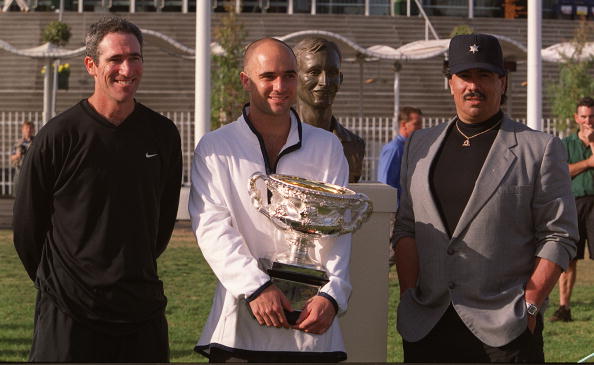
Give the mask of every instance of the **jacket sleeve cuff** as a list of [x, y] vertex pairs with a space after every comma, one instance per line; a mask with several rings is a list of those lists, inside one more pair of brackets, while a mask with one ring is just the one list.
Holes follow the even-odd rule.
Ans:
[[320, 292], [317, 296], [321, 296], [329, 300], [332, 304], [335, 310], [335, 313], [338, 314], [339, 312], [339, 308], [338, 304], [334, 298], [330, 295], [324, 292]]
[[575, 243], [568, 240], [562, 242], [550, 242], [546, 243], [536, 251], [536, 256], [546, 259], [556, 264], [561, 267], [563, 271], [566, 271], [568, 267], [571, 260], [575, 257], [576, 251], [575, 247]]
[[394, 232], [392, 236], [390, 241], [391, 244], [393, 249], [396, 249], [398, 241], [399, 241], [403, 238], [409, 237], [414, 239], [415, 237], [415, 235], [413, 234], [401, 232]]
[[273, 284], [272, 280], [269, 280], [261, 286], [259, 288], [246, 298], [246, 300], [248, 303], [252, 301], [258, 297], [263, 291], [271, 285]]

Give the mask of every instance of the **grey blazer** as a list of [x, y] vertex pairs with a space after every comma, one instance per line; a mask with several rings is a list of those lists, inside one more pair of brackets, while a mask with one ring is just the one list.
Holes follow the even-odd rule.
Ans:
[[527, 327], [524, 287], [534, 267], [536, 256], [550, 260], [565, 269], [576, 251], [575, 243], [578, 237], [576, 207], [571, 193], [570, 180], [565, 150], [557, 137], [533, 130], [509, 119], [506, 115], [478, 177], [471, 195], [450, 240], [430, 190], [429, 180], [430, 168], [450, 126], [454, 120], [432, 128], [417, 131], [408, 139], [402, 162], [401, 175], [402, 195], [395, 228], [396, 240], [407, 236], [415, 238], [419, 259], [419, 275], [416, 287], [403, 292], [398, 309], [397, 329], [406, 341], [415, 342], [426, 336], [439, 320], [451, 302], [468, 328], [483, 342], [491, 346], [503, 346], [519, 336]]

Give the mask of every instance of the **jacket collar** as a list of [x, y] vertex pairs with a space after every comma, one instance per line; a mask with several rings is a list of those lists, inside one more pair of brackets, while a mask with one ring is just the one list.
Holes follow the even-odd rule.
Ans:
[[[499, 131], [487, 156], [477, 179], [473, 190], [464, 210], [452, 235], [452, 241], [464, 231], [480, 210], [495, 192], [508, 171], [517, 158], [513, 148], [517, 145], [516, 129], [518, 124], [504, 115]], [[448, 131], [458, 117], [454, 117], [448, 122], [436, 127], [433, 133], [434, 142], [429, 148], [427, 156], [421, 164], [417, 166], [425, 176], [426, 184], [423, 184], [424, 194], [431, 199], [423, 199], [422, 203], [431, 216], [431, 220], [439, 223], [440, 230], [446, 232], [442, 219], [431, 191], [429, 182], [431, 167]]]
[[516, 130], [517, 126], [510, 118], [504, 115], [499, 131], [487, 156], [477, 179], [473, 190], [465, 208], [455, 229], [452, 235], [453, 239], [457, 237], [464, 231], [480, 210], [492, 196], [500, 185], [503, 179], [517, 158], [514, 152], [514, 148], [517, 144]]
[[276, 173], [276, 170], [278, 163], [283, 156], [289, 153], [300, 149], [302, 144], [302, 124], [295, 110], [291, 107], [290, 112], [291, 124], [289, 134], [285, 143], [278, 156], [276, 164], [273, 167], [270, 162], [266, 151], [263, 137], [256, 129], [253, 124], [248, 115], [250, 105], [247, 102], [242, 109], [242, 115], [243, 119], [251, 131], [257, 138], [263, 158], [266, 170], [266, 174], [271, 174]]

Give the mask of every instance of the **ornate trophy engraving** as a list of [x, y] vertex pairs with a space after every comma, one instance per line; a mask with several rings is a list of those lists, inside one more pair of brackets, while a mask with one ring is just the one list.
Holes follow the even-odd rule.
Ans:
[[[320, 237], [335, 236], [354, 232], [368, 219], [372, 212], [372, 204], [367, 196], [337, 185], [314, 181], [287, 175], [256, 173], [249, 179], [249, 189], [252, 202], [257, 210], [271, 220], [274, 225], [283, 232], [288, 244], [286, 250], [279, 252], [270, 260], [264, 258], [260, 259], [260, 265], [271, 277], [274, 283], [290, 301], [293, 309], [301, 309], [309, 298], [317, 294], [321, 288], [329, 281], [323, 266], [310, 254], [310, 248], [314, 247], [314, 241]], [[269, 192], [269, 204], [265, 204], [256, 184], [259, 179], [263, 180]], [[300, 310], [285, 314], [292, 325], [297, 320]]]

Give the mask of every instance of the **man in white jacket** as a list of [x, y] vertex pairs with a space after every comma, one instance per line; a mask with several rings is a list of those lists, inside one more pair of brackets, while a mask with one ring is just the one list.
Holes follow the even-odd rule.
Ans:
[[[347, 359], [336, 315], [345, 312], [351, 289], [348, 271], [351, 244], [349, 236], [321, 239], [314, 251], [328, 273], [329, 281], [303, 308], [291, 308], [287, 299], [258, 264], [260, 258], [271, 259], [285, 242], [282, 234], [275, 229], [272, 223], [252, 206], [247, 182], [254, 172], [286, 174], [345, 186], [348, 181], [348, 166], [339, 140], [330, 132], [302, 123], [291, 107], [295, 102], [297, 85], [296, 60], [291, 48], [277, 39], [263, 38], [249, 45], [244, 56], [244, 68], [240, 75], [243, 87], [249, 94], [250, 103], [243, 108], [242, 116], [235, 121], [203, 137], [195, 150], [192, 168], [192, 185], [189, 207], [193, 229], [203, 254], [219, 281], [210, 315], [195, 350], [209, 358], [211, 362], [242, 361], [271, 362], [335, 362]], [[294, 326], [289, 324], [283, 311], [299, 310], [303, 311]]]

